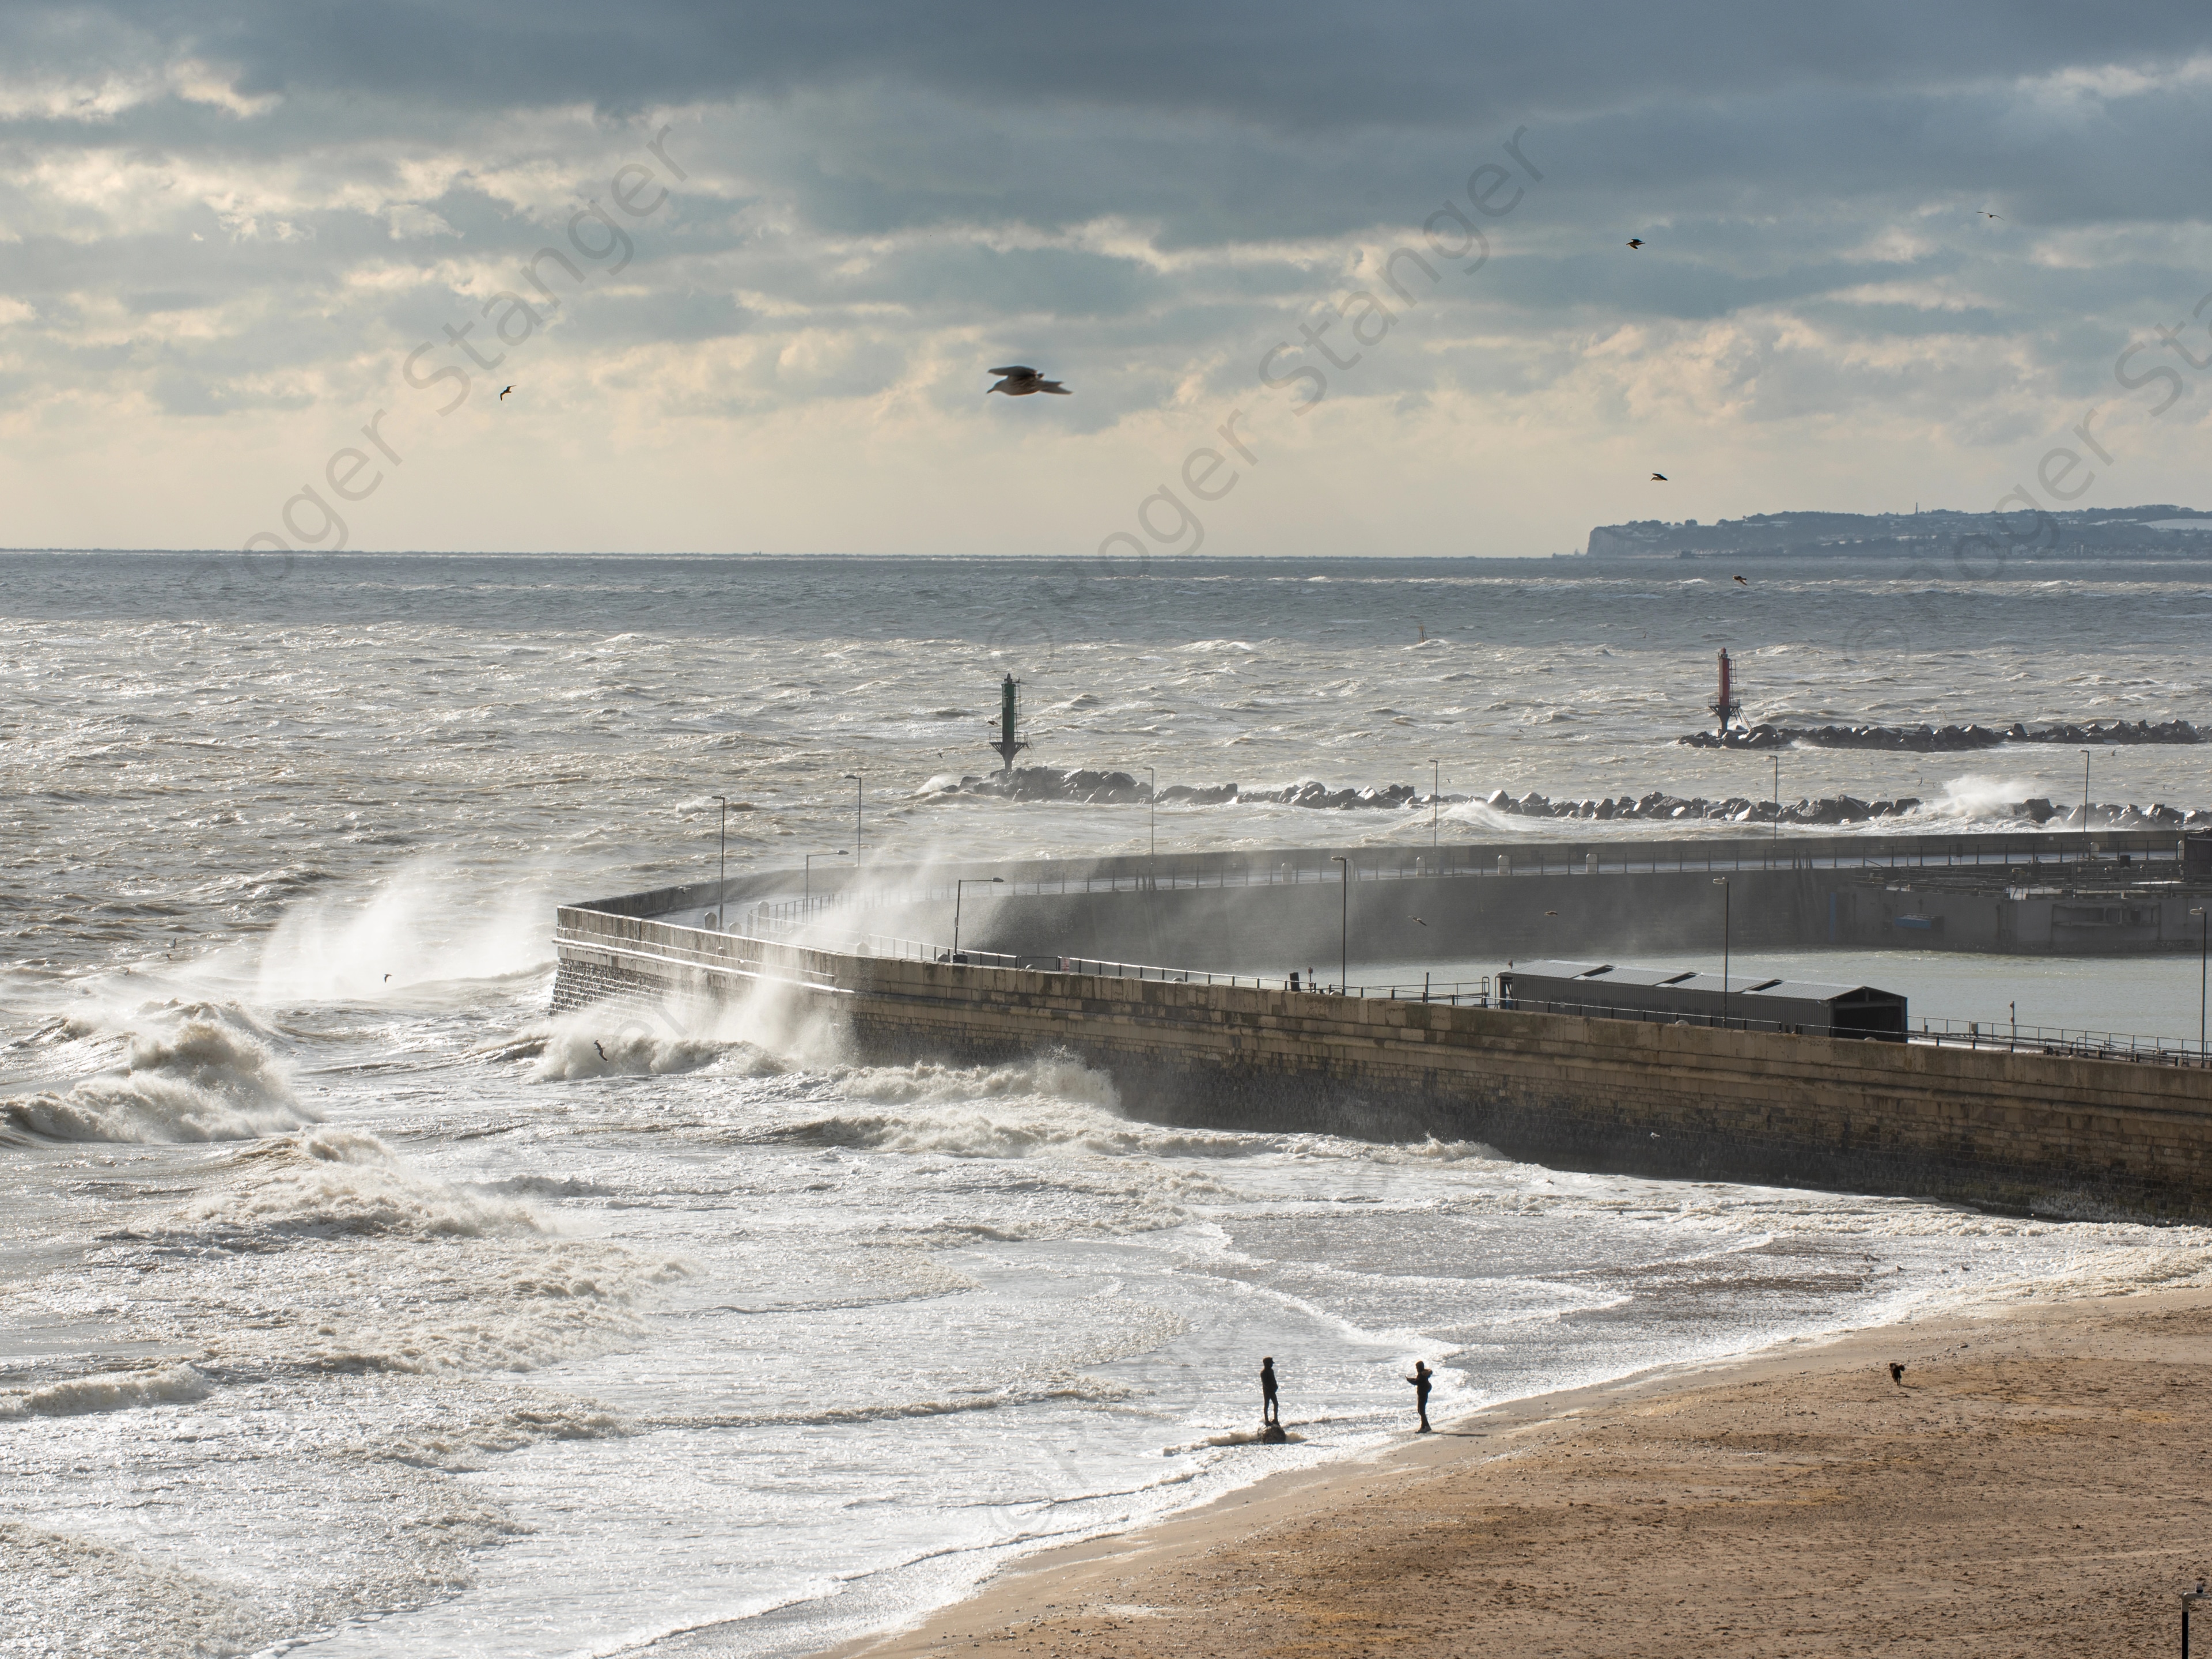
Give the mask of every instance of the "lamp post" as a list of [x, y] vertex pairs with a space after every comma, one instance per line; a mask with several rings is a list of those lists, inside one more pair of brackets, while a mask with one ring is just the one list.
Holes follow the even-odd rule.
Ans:
[[813, 856], [842, 856], [847, 854], [844, 848], [806, 854], [803, 858], [804, 882], [804, 905], [811, 908], [811, 860]]
[[842, 775], [856, 783], [855, 808], [855, 847], [854, 850], [856, 869], [864, 860], [864, 846], [862, 832], [862, 796], [864, 774], [856, 773]]
[[2206, 1052], [2208, 964], [2212, 963], [2212, 906], [2192, 908], [2189, 914], [2200, 920], [2200, 1059]]
[[1157, 810], [1158, 796], [1155, 768], [1148, 767], [1148, 799], [1150, 808], [1150, 851], [1152, 858], [1157, 858]]
[[1003, 883], [1004, 878], [994, 877], [988, 878], [963, 878], [956, 881], [956, 911], [952, 940], [952, 955], [957, 958], [958, 955], [958, 938], [963, 891], [966, 884], [991, 884]]
[[1439, 845], [1440, 783], [1440, 762], [1432, 758], [1432, 851]]
[[1778, 754], [1771, 757], [1773, 770], [1773, 798], [1777, 811], [1773, 824], [1773, 839], [1778, 843], [1781, 805], [1779, 799], [1778, 774], [1779, 759]]
[[1730, 915], [1732, 895], [1729, 878], [1714, 878], [1714, 884], [1723, 888], [1723, 1028], [1728, 1029], [1729, 1004]]
[[1340, 908], [1340, 972], [1339, 994], [1348, 994], [1348, 902], [1351, 878], [1351, 868], [1347, 856], [1332, 854], [1332, 860], [1342, 866], [1341, 874], [1342, 889]]
[[726, 826], [727, 797], [717, 794], [714, 798], [720, 805], [720, 866], [717, 892], [717, 905], [721, 902], [726, 883]]
[[2084, 758], [2084, 789], [2081, 812], [2082, 827], [2086, 833], [2089, 826], [2091, 750], [2085, 748], [2081, 750]]

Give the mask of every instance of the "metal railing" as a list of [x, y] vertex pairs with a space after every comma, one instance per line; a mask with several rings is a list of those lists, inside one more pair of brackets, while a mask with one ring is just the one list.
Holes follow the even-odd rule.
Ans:
[[[767, 920], [755, 927], [749, 914], [742, 936], [770, 943], [792, 944], [846, 954], [885, 958], [1172, 982], [1286, 990], [1292, 988], [1289, 975], [1244, 975], [1168, 965], [1036, 953], [1019, 954], [965, 949], [955, 954], [947, 945], [873, 933], [825, 934], [801, 921]], [[1473, 981], [1402, 982], [1352, 986], [1348, 994], [1379, 999], [1443, 1002], [1460, 1006], [1488, 1006], [1492, 994], [1492, 979], [1486, 975]], [[1346, 994], [1344, 988], [1306, 981], [1302, 975], [1297, 988], [1321, 994]]]
[[1511, 1011], [1672, 1025], [1677, 1024], [1781, 1035], [1804, 1035], [1906, 1042], [1906, 1032], [1828, 1029], [1800, 1022], [1787, 1022], [1717, 1012], [1706, 1013], [1599, 1003], [1571, 1002], [1543, 996], [1529, 995], [1502, 1000], [1500, 1006]]
[[2037, 1054], [2048, 1056], [2112, 1060], [2189, 1066], [2212, 1066], [2212, 1056], [2203, 1045], [2191, 1040], [2143, 1036], [2069, 1028], [2019, 1024], [2012, 1021], [1981, 1021], [1931, 1018], [1922, 1019], [1911, 1039], [1933, 1045]]

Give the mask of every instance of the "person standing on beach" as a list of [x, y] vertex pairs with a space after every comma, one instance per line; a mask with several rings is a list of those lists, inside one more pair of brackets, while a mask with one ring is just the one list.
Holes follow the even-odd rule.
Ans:
[[1277, 1381], [1272, 1357], [1263, 1357], [1260, 1375], [1263, 1400], [1263, 1425], [1279, 1425], [1279, 1408]]
[[1433, 1374], [1424, 1362], [1417, 1360], [1414, 1372], [1405, 1379], [1415, 1387], [1419, 1425], [1417, 1432], [1425, 1433], [1432, 1431], [1426, 1413], [1426, 1406], [1432, 1384]]

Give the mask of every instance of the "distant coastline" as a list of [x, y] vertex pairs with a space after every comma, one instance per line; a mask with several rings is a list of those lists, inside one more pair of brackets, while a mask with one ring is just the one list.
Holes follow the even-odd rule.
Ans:
[[2198, 558], [2212, 556], [2212, 512], [2161, 504], [2130, 507], [2012, 514], [1945, 510], [1880, 514], [1805, 512], [1759, 514], [1712, 523], [1650, 520], [1593, 527], [1580, 556], [1595, 560], [1797, 557], [1912, 558], [1948, 557], [1978, 568], [2018, 557], [2043, 559]]

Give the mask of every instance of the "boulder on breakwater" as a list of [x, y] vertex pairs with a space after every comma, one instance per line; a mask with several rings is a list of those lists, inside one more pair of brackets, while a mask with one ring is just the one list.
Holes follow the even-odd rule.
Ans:
[[2176, 720], [2155, 724], [2144, 720], [2092, 722], [2083, 725], [2059, 723], [2032, 728], [2019, 721], [2001, 728], [1979, 724], [1904, 726], [1863, 725], [1798, 727], [1759, 723], [1720, 732], [1700, 731], [1677, 738], [1679, 744], [1698, 748], [1765, 750], [1800, 744], [1813, 747], [1933, 752], [1956, 752], [1994, 748], [2009, 742], [2114, 746], [2150, 744], [2197, 744], [2205, 740], [2193, 723]]

